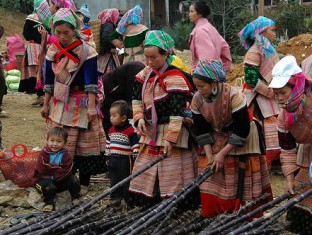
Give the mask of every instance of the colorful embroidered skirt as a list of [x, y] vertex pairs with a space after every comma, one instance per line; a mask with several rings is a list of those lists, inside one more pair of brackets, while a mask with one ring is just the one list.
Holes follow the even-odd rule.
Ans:
[[[241, 204], [259, 197], [264, 193], [268, 193], [272, 194], [269, 178], [269, 175], [266, 164], [265, 156], [261, 155], [248, 156], [244, 165], [245, 171], [245, 175], [243, 179], [239, 178], [239, 166], [243, 163], [239, 161], [239, 156], [226, 156], [225, 158], [223, 171], [216, 173], [210, 177], [203, 183], [200, 186], [202, 210], [203, 217], [213, 217], [225, 211], [233, 211], [238, 210]], [[241, 201], [237, 195], [239, 188], [239, 186], [243, 193]], [[199, 164], [199, 174], [204, 170], [204, 165]]]
[[[159, 188], [161, 197], [168, 197], [179, 191], [196, 177], [196, 162], [194, 156], [195, 152], [191, 150], [173, 147], [171, 155], [147, 170], [140, 175], [134, 178], [130, 183], [130, 191], [142, 194], [148, 197], [154, 197], [156, 193], [155, 186], [157, 178], [159, 181]], [[140, 152], [134, 164], [133, 173], [139, 170], [145, 166], [150, 162], [159, 156], [160, 156], [163, 151], [163, 147], [154, 147], [147, 145], [141, 144]]]

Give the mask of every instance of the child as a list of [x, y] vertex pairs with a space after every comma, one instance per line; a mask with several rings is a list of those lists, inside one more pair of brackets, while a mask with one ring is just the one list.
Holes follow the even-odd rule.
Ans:
[[91, 16], [91, 15], [88, 9], [88, 5], [86, 3], [82, 5], [82, 6], [76, 13], [83, 23], [83, 27], [80, 30], [81, 38], [85, 41], [91, 46], [95, 48], [96, 47], [95, 43], [93, 39], [93, 35], [91, 31], [91, 29], [88, 23], [89, 23]]
[[79, 204], [79, 200], [80, 184], [76, 176], [72, 172], [73, 163], [72, 159], [67, 150], [64, 149], [68, 136], [67, 132], [64, 128], [60, 127], [54, 127], [48, 131], [47, 136], [47, 145], [42, 151], [38, 158], [34, 176], [36, 178], [36, 182], [35, 186], [43, 195], [45, 204], [46, 204], [43, 208], [43, 212], [49, 212], [53, 211], [55, 203], [54, 200], [57, 192], [62, 192], [66, 190], [70, 192], [73, 206]]
[[[134, 161], [139, 151], [138, 137], [128, 120], [132, 112], [131, 107], [125, 100], [120, 100], [113, 103], [110, 109], [110, 119], [112, 126], [109, 131], [109, 140], [107, 140], [106, 148], [107, 162], [110, 181], [112, 187], [127, 177], [131, 174], [133, 159]], [[128, 192], [129, 186], [129, 182], [122, 187], [111, 193], [111, 200], [117, 205], [121, 203], [123, 198], [127, 204], [129, 197]]]

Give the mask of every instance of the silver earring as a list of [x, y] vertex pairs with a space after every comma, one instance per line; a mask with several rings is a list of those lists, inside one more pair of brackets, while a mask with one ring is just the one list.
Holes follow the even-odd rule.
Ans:
[[217, 95], [217, 91], [218, 91], [216, 86], [215, 85], [212, 89], [212, 93], [214, 96]]

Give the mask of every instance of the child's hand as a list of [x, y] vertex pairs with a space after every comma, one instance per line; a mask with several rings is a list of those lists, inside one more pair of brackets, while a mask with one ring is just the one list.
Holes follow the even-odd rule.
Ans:
[[43, 36], [44, 36], [48, 33], [47, 32], [43, 26], [40, 26], [37, 28], [39, 33]]

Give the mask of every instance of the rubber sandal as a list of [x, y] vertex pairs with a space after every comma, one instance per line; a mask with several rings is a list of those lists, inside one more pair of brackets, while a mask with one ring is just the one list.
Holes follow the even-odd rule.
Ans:
[[44, 212], [52, 212], [54, 208], [54, 206], [52, 205], [45, 205], [42, 210]]

